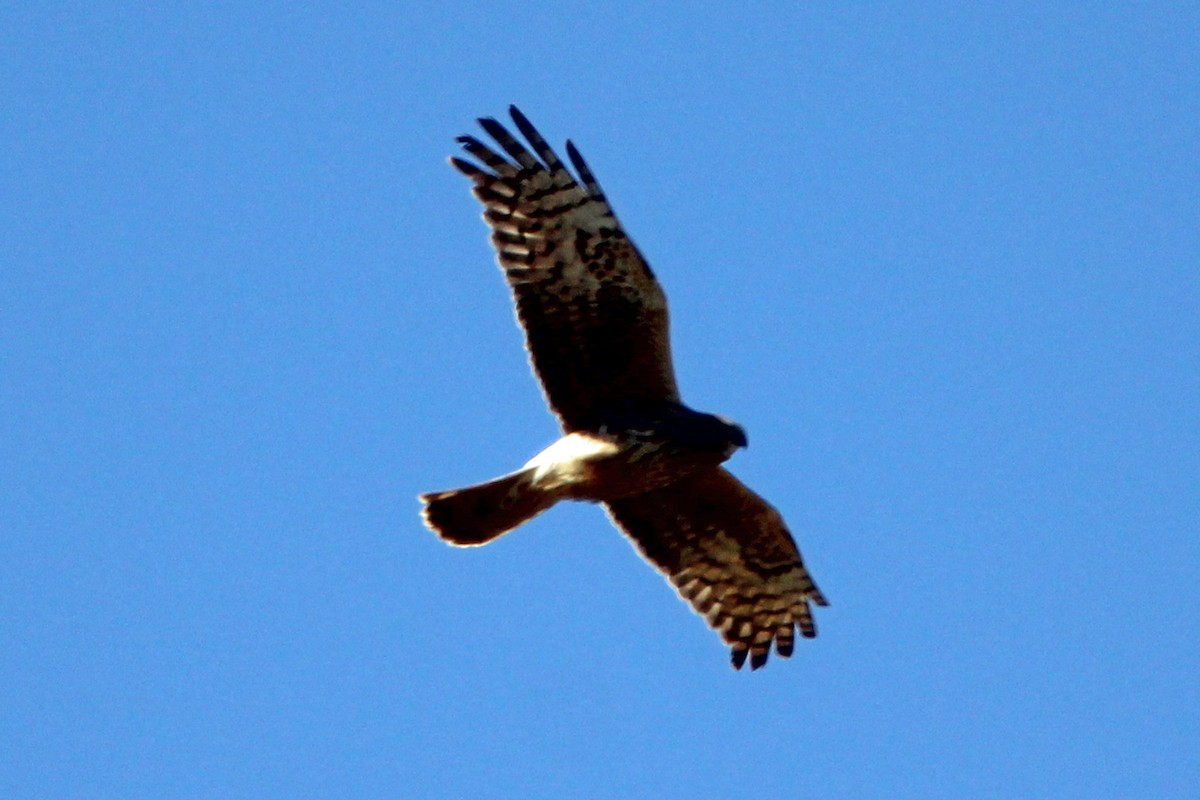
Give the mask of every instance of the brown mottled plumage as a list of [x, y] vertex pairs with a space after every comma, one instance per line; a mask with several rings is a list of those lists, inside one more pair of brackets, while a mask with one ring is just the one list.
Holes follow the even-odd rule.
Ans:
[[568, 155], [585, 183], [581, 187], [526, 118], [513, 108], [513, 118], [538, 155], [536, 159], [494, 119], [481, 119], [481, 125], [517, 164], [512, 164], [471, 136], [458, 137], [465, 150], [495, 172], [491, 175], [465, 160], [452, 158], [451, 163], [473, 181], [475, 195], [483, 204], [500, 265], [512, 290], [533, 364], [550, 406], [567, 431], [592, 427], [596, 414], [608, 406], [638, 399], [679, 399], [670, 352], [665, 294], [645, 261], [619, 225], [600, 188], [573, 144], [568, 144]]
[[636, 544], [641, 553], [667, 575], [679, 593], [731, 646], [734, 666], [740, 667], [749, 653], [753, 669], [766, 663], [773, 637], [780, 656], [791, 656], [794, 640], [793, 625], [808, 639], [817, 635], [809, 604], [828, 605], [804, 567], [799, 552], [778, 512], [722, 467], [715, 467], [634, 497], [604, 502], [612, 519]]
[[422, 495], [424, 521], [445, 540], [460, 547], [486, 544], [564, 499], [602, 502], [617, 525], [732, 648], [732, 664], [739, 669], [748, 657], [753, 670], [765, 664], [773, 641], [780, 656], [792, 655], [795, 626], [807, 638], [816, 634], [809, 604], [826, 605], [778, 512], [719, 465], [747, 442], [741, 428], [722, 418], [692, 410], [681, 403], [671, 360], [665, 295], [649, 267], [621, 227], [591, 171], [570, 141], [566, 147], [578, 181], [519, 110], [510, 106], [511, 117], [533, 152], [492, 118], [478, 120], [508, 158], [471, 136], [458, 137], [466, 152], [486, 168], [456, 157], [450, 162], [472, 181], [515, 303], [533, 366], [549, 405], [560, 420], [564, 436], [515, 473], [468, 488]]

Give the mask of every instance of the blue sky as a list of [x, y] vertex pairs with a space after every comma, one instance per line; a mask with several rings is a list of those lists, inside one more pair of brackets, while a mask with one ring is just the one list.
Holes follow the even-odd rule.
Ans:
[[[829, 8], [556, 4], [417, 6], [413, 4], [191, 4], [149, 9], [100, 4], [13, 4], [0, 11], [0, 243], [0, 794], [8, 798], [513, 797], [1184, 798], [1200, 783], [1200, 632], [1193, 600], [1200, 575], [1200, 145], [1200, 14], [1194, 4], [868, 4]], [[574, 138], [671, 298], [677, 371], [687, 401], [743, 423], [752, 441], [728, 466], [782, 510], [831, 606], [818, 615], [821, 637], [755, 674], [731, 672], [725, 649], [592, 506], [562, 506], [486, 549], [453, 551], [420, 526], [415, 494], [485, 479], [517, 466], [557, 435], [527, 364], [475, 200], [445, 160], [479, 115], [499, 115], [517, 102], [555, 146]]]

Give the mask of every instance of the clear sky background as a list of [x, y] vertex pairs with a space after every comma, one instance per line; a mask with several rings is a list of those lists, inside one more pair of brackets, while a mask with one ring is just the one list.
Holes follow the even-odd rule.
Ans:
[[[731, 798], [1193, 798], [1200, 782], [1200, 536], [1200, 8], [1194, 3], [861, 4], [796, 10], [796, 5], [553, 3], [431, 5], [387, 2], [354, 4], [6, 4], [0, 16], [0, 796], [7, 798]], [[518, 466], [554, 437], [468, 184], [444, 163], [478, 115], [502, 115], [518, 103], [555, 146], [574, 138], [670, 295], [678, 375], [687, 401], [743, 423], [752, 443], [729, 467], [782, 510], [831, 605], [819, 613], [820, 637], [754, 674], [731, 671], [726, 650], [593, 506], [563, 506], [484, 550], [451, 550], [420, 525], [416, 493], [483, 480]]]

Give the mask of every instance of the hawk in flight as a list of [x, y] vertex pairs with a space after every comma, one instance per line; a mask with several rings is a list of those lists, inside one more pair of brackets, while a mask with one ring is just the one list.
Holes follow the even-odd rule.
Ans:
[[695, 411], [681, 402], [670, 354], [665, 294], [650, 268], [618, 222], [592, 172], [571, 142], [566, 145], [574, 176], [516, 106], [509, 111], [527, 147], [492, 117], [478, 121], [503, 152], [469, 135], [457, 140], [478, 163], [451, 157], [451, 165], [470, 179], [514, 299], [533, 367], [549, 406], [560, 422], [564, 435], [514, 473], [471, 487], [422, 495], [424, 522], [446, 541], [460, 547], [486, 544], [565, 499], [602, 503], [614, 523], [730, 646], [734, 668], [764, 666], [772, 645], [782, 658], [792, 655], [796, 628], [808, 639], [817, 634], [810, 607], [828, 605], [804, 566], [796, 545], [778, 512], [720, 465], [748, 442], [743, 429], [725, 418]]

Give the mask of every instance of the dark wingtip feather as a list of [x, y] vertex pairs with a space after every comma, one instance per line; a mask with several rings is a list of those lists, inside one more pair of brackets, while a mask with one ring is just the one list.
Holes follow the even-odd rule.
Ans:
[[597, 181], [581, 154], [572, 141], [568, 139], [566, 146], [568, 156], [589, 194], [598, 199], [603, 199], [604, 194]]
[[731, 664], [734, 670], [741, 670], [749, 654], [749, 649], [732, 648], [731, 651]]
[[481, 177], [487, 175], [481, 169], [474, 164], [457, 157], [452, 156], [448, 159], [450, 164], [463, 174], [470, 178]]
[[499, 122], [493, 118], [480, 118], [479, 124], [523, 169], [536, 169], [539, 165], [531, 153]]
[[503, 158], [475, 137], [469, 135], [457, 136], [457, 140], [468, 154], [477, 159], [501, 176], [515, 173], [516, 168]]
[[496, 139], [498, 133], [501, 137], [509, 135], [503, 124], [493, 117], [482, 117], [477, 119], [478, 124], [487, 132]]
[[510, 113], [518, 130], [532, 146], [535, 153], [553, 173], [565, 172], [565, 168], [556, 154], [533, 124], [514, 106], [510, 106]]
[[778, 655], [784, 658], [788, 658], [791, 657], [794, 651], [794, 640], [790, 639], [781, 639], [777, 637], [776, 640], [776, 651]]

